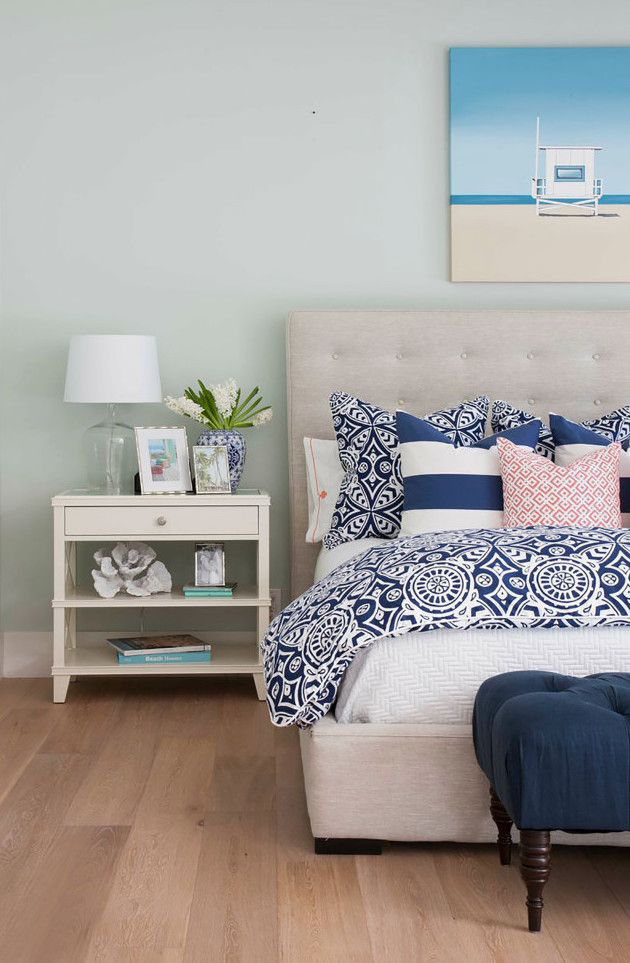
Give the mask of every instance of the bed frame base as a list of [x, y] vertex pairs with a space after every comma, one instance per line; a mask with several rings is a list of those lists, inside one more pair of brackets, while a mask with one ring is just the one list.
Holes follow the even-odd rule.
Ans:
[[[495, 824], [490, 812], [487, 781], [476, 761], [470, 725], [389, 724], [359, 723], [339, 724], [331, 713], [300, 733], [301, 752], [311, 832], [315, 842], [315, 852], [323, 854], [380, 854], [383, 842], [496, 842], [498, 827], [504, 846], [504, 859], [509, 858], [507, 826]], [[554, 842], [565, 844], [630, 845], [630, 833], [616, 833], [571, 835], [553, 833]]]
[[343, 838], [336, 838], [314, 837], [314, 852], [319, 855], [382, 855], [382, 844], [380, 840]]

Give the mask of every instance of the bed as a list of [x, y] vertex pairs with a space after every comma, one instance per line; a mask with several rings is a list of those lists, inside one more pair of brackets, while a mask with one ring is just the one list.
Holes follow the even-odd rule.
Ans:
[[[335, 708], [300, 734], [306, 796], [313, 835], [319, 851], [377, 850], [381, 840], [490, 842], [497, 834], [488, 812], [488, 788], [474, 758], [470, 725], [471, 695], [483, 677], [514, 668], [541, 668], [576, 674], [607, 670], [630, 671], [630, 627], [593, 630], [567, 629], [550, 644], [542, 632], [510, 629], [502, 633], [471, 629], [449, 635], [449, 667], [434, 632], [379, 642], [350, 666]], [[454, 311], [298, 311], [289, 316], [287, 339], [292, 597], [297, 597], [313, 583], [316, 564], [330, 567], [331, 559], [318, 559], [318, 547], [303, 541], [307, 525], [303, 437], [333, 438], [327, 399], [331, 391], [342, 388], [394, 411], [398, 406], [419, 413], [470, 398], [482, 391], [497, 399], [506, 397], [543, 417], [555, 410], [579, 420], [628, 402], [629, 390], [624, 361], [630, 342], [630, 312]], [[401, 706], [398, 714], [379, 703], [384, 675], [378, 649], [389, 645], [388, 659], [396, 652], [406, 691], [417, 688], [422, 697]], [[561, 841], [628, 844], [627, 836], [563, 837]]]

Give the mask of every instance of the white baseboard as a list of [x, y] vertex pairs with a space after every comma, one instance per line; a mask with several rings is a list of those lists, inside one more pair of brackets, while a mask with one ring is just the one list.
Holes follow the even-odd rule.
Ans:
[[[0, 638], [0, 677], [25, 677], [29, 678], [50, 677], [53, 658], [53, 632], [9, 632], [3, 632]], [[228, 642], [240, 643], [253, 641], [253, 634], [246, 632], [233, 632], [227, 631], [214, 633], [194, 632], [205, 641]], [[78, 645], [93, 645], [103, 641], [108, 634], [101, 632], [78, 632]], [[113, 632], [112, 636], [123, 636], [125, 632]], [[129, 630], [128, 635], [135, 634]]]

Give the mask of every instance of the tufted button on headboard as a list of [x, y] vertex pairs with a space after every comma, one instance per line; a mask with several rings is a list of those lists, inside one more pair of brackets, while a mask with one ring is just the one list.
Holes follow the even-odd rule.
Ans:
[[401, 406], [419, 415], [484, 393], [528, 409], [545, 419], [554, 410], [578, 421], [630, 402], [630, 311], [458, 311], [330, 310], [294, 312], [289, 316], [287, 338], [292, 596], [298, 595], [311, 584], [319, 545], [313, 546], [303, 541], [308, 522], [303, 437], [334, 438], [327, 397], [334, 390], [346, 390], [392, 411]]

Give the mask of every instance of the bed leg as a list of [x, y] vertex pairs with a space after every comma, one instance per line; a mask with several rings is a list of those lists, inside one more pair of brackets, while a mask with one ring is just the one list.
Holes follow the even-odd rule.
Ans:
[[364, 839], [330, 838], [314, 837], [314, 852], [319, 855], [382, 855], [382, 844], [381, 840]]

